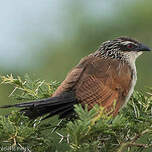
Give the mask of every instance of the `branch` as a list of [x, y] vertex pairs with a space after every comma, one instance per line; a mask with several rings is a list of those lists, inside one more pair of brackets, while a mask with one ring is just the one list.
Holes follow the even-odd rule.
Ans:
[[152, 147], [152, 144], [141, 144], [135, 143], [138, 139], [147, 133], [151, 132], [151, 130], [147, 129], [145, 130], [140, 134], [136, 134], [138, 135], [134, 136], [130, 142], [122, 143], [121, 144], [121, 145], [117, 152], [123, 152], [124, 150], [124, 148], [129, 147], [135, 146], [136, 147], [140, 147], [147, 148]]

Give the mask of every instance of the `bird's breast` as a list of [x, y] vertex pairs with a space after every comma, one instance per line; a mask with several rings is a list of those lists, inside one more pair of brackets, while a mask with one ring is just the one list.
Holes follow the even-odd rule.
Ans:
[[125, 99], [125, 105], [127, 103], [132, 94], [134, 90], [135, 84], [136, 86], [137, 76], [136, 68], [135, 64], [132, 64], [131, 68], [132, 72], [132, 77], [131, 75], [132, 79], [131, 78], [130, 88], [128, 94]]

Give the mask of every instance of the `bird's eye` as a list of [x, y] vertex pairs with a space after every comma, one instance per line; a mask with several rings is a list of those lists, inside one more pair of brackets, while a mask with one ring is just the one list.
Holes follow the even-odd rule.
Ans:
[[135, 46], [134, 45], [130, 43], [130, 44], [127, 45], [127, 48], [130, 49], [134, 48]]

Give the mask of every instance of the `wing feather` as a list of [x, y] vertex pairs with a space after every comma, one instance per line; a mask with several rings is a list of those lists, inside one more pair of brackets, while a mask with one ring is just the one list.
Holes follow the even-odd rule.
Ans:
[[83, 58], [77, 66], [68, 74], [66, 78], [59, 87], [56, 91], [53, 96], [55, 96], [61, 94], [64, 92], [71, 90], [75, 93], [76, 98], [82, 105], [87, 104], [88, 104], [88, 108], [90, 109], [96, 104], [103, 106], [109, 111], [113, 108], [114, 100], [116, 103], [116, 107], [114, 112], [113, 113], [114, 115], [117, 114], [120, 108], [124, 103], [125, 102], [125, 98], [129, 91], [131, 83], [132, 72], [129, 66], [126, 64], [116, 60], [107, 59], [103, 59], [98, 57], [90, 56]]
[[[96, 104], [103, 106], [108, 111], [109, 111], [113, 110], [113, 114], [116, 115], [124, 103], [125, 102], [125, 98], [129, 91], [131, 83], [131, 71], [130, 67], [126, 64], [119, 65], [119, 62], [116, 60], [108, 60], [102, 59], [96, 58], [98, 59], [94, 59], [90, 64], [89, 63], [85, 71], [81, 77], [75, 88], [76, 92], [76, 97], [78, 100], [82, 105], [87, 104], [88, 104], [89, 109], [90, 109]], [[114, 104], [116, 104], [115, 110], [114, 108]]]

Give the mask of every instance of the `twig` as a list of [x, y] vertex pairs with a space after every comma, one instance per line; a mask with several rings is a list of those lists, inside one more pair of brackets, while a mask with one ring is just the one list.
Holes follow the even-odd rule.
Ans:
[[60, 143], [63, 141], [64, 137], [63, 135], [57, 132], [55, 133], [58, 134], [61, 138], [59, 142]]
[[140, 134], [136, 134], [138, 135], [134, 136], [130, 142], [122, 143], [121, 144], [121, 145], [117, 152], [123, 152], [124, 150], [124, 148], [133, 146], [137, 147], [141, 147], [146, 148], [152, 147], [152, 144], [141, 144], [135, 143], [140, 137], [149, 132], [151, 131], [148, 129], [147, 129], [145, 130]]
[[67, 136], [65, 136], [57, 132], [55, 133], [58, 134], [61, 138], [59, 142], [60, 143], [66, 138], [67, 143], [69, 144], [69, 139], [70, 135], [68, 133]]
[[57, 126], [52, 129], [51, 133], [53, 133], [61, 123], [63, 120], [62, 118], [57, 125]]
[[24, 148], [19, 142], [18, 144], [21, 148], [22, 150], [23, 148], [24, 152], [28, 152], [26, 151], [31, 152], [28, 148]]
[[[14, 89], [8, 97], [11, 97], [13, 94], [19, 87], [15, 87]], [[23, 85], [26, 84], [26, 80], [23, 84]]]

